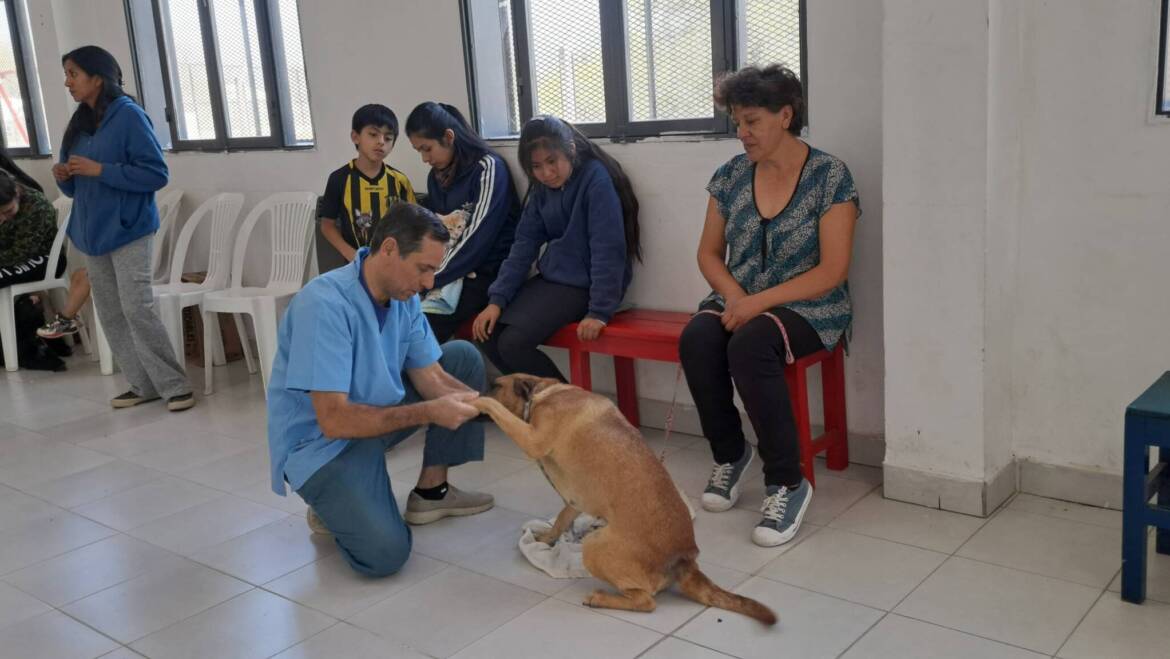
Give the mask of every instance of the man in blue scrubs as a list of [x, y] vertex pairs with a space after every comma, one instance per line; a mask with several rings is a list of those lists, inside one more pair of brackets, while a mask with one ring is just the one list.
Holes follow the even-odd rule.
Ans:
[[[493, 507], [491, 495], [458, 490], [447, 483], [447, 467], [483, 459], [484, 435], [481, 423], [465, 423], [479, 414], [469, 403], [485, 386], [484, 363], [475, 347], [461, 340], [438, 345], [420, 308], [419, 291], [431, 288], [449, 234], [435, 214], [415, 204], [399, 203], [374, 225], [369, 248], [360, 248], [352, 264], [317, 277], [293, 298], [281, 323], [278, 336], [279, 343], [268, 391], [268, 428], [273, 490], [283, 496], [286, 482], [309, 504], [309, 524], [315, 531], [332, 533], [346, 560], [357, 572], [374, 577], [396, 573], [408, 559], [412, 534], [406, 523], [425, 524], [447, 516], [477, 514]], [[393, 496], [383, 452], [427, 425], [423, 467], [406, 506], [405, 524]]]

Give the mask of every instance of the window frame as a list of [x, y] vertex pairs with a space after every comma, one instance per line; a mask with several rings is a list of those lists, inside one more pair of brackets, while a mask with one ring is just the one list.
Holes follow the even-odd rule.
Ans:
[[[606, 119], [604, 123], [574, 124], [589, 138], [608, 138], [614, 142], [632, 142], [647, 138], [675, 135], [693, 135], [723, 137], [735, 135], [730, 117], [712, 104], [713, 115], [709, 118], [636, 121], [631, 118], [627, 70], [627, 50], [623, 0], [598, 0], [600, 24]], [[738, 15], [739, 0], [710, 0], [712, 79], [739, 68]], [[511, 0], [511, 23], [515, 63], [520, 126], [534, 115], [532, 64], [527, 22], [528, 0]], [[474, 125], [479, 126], [478, 92], [471, 21], [471, 0], [461, 0], [459, 4], [466, 79], [468, 86], [469, 109]], [[798, 0], [800, 35], [800, 65], [807, 106], [808, 75], [807, 58], [806, 0]], [[488, 137], [489, 141], [515, 139], [518, 135]]]
[[212, 111], [213, 124], [217, 135], [215, 139], [193, 140], [180, 138], [177, 117], [179, 109], [174, 99], [168, 44], [169, 27], [163, 23], [162, 3], [169, 0], [151, 0], [154, 24], [158, 46], [165, 101], [165, 114], [171, 137], [171, 151], [202, 151], [219, 152], [231, 150], [293, 150], [312, 148], [310, 144], [286, 145], [284, 120], [281, 110], [282, 105], [275, 67], [274, 37], [269, 14], [270, 4], [268, 0], [251, 0], [255, 12], [262, 71], [263, 70], [270, 135], [261, 137], [229, 138], [227, 119], [214, 29], [209, 0], [197, 0]]
[[1170, 117], [1170, 89], [1166, 88], [1168, 72], [1167, 68], [1170, 64], [1168, 52], [1170, 46], [1170, 0], [1161, 0], [1161, 19], [1159, 27], [1160, 37], [1158, 42], [1159, 46], [1155, 103], [1154, 112], [1155, 116]]
[[[27, 66], [24, 37], [16, 5], [17, 0], [8, 0], [4, 3], [7, 16], [15, 63], [17, 77], [25, 119], [25, 128], [29, 141], [29, 147], [9, 147], [3, 130], [0, 127], [0, 141], [9, 155], [20, 157], [31, 157], [47, 155], [42, 149], [31, 91], [26, 70]], [[0, 124], [4, 120], [0, 114]]]

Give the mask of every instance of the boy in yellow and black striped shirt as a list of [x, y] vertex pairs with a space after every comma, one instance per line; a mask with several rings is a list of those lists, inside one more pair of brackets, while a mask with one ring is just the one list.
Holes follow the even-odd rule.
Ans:
[[357, 157], [330, 174], [320, 210], [322, 236], [348, 261], [352, 261], [357, 248], [368, 245], [370, 231], [373, 223], [384, 214], [395, 201], [400, 200], [415, 203], [416, 199], [409, 180], [403, 173], [384, 163], [394, 146], [399, 130], [397, 117], [387, 106], [368, 103], [353, 114], [351, 138], [358, 153]]

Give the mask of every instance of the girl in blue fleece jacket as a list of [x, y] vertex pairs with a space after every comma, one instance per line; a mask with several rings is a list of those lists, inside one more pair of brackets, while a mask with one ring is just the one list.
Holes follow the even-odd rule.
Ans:
[[508, 255], [521, 211], [521, 205], [508, 165], [470, 126], [459, 111], [451, 105], [427, 101], [415, 107], [406, 120], [405, 133], [413, 147], [430, 169], [427, 179], [427, 197], [421, 204], [442, 217], [453, 233], [445, 255], [435, 275], [434, 289], [438, 291], [459, 281], [458, 299], [450, 313], [439, 313], [424, 309], [433, 332], [440, 343], [446, 342], [469, 319], [477, 315], [488, 304], [488, 291], [501, 264]]
[[122, 72], [117, 62], [107, 51], [95, 46], [84, 46], [64, 55], [65, 85], [78, 105], [66, 129], [58, 162], [52, 170], [61, 192], [74, 199], [68, 233], [75, 246], [85, 254], [94, 303], [115, 359], [132, 388], [111, 401], [113, 408], [126, 408], [165, 396], [171, 412], [189, 408], [196, 402], [160, 319], [154, 314], [151, 281], [151, 240], [160, 225], [154, 194], [168, 183], [168, 169], [146, 113], [122, 89]]
[[[531, 185], [512, 248], [489, 292], [490, 303], [476, 319], [473, 330], [476, 339], [484, 342], [487, 355], [504, 374], [519, 372], [565, 380], [564, 376], [538, 347], [564, 325], [578, 320], [578, 337], [586, 342], [597, 338], [616, 311], [631, 281], [633, 259], [640, 259], [638, 204], [629, 180], [618, 163], [568, 122], [547, 115], [528, 120], [521, 132], [518, 156]], [[526, 278], [542, 247], [546, 248], [537, 263], [539, 274], [531, 279]]]

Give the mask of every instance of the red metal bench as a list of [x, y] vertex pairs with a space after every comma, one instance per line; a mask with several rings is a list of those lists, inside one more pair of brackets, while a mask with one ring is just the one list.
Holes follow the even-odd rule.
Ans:
[[[568, 349], [570, 362], [570, 379], [573, 384], [591, 390], [590, 353], [613, 355], [619, 408], [633, 426], [639, 426], [634, 359], [643, 359], [679, 363], [678, 345], [682, 330], [692, 317], [689, 313], [636, 309], [616, 314], [598, 339], [587, 343], [577, 340], [577, 323], [565, 326], [550, 338], [544, 345]], [[847, 468], [848, 457], [843, 345], [839, 343], [833, 351], [821, 351], [799, 359], [784, 368], [793, 408], [801, 450], [803, 474], [814, 485], [813, 457], [824, 451], [829, 469], [840, 470]], [[816, 364], [822, 364], [822, 389], [825, 417], [824, 434], [812, 438], [808, 401], [807, 369]], [[471, 336], [465, 327], [462, 336]]]

